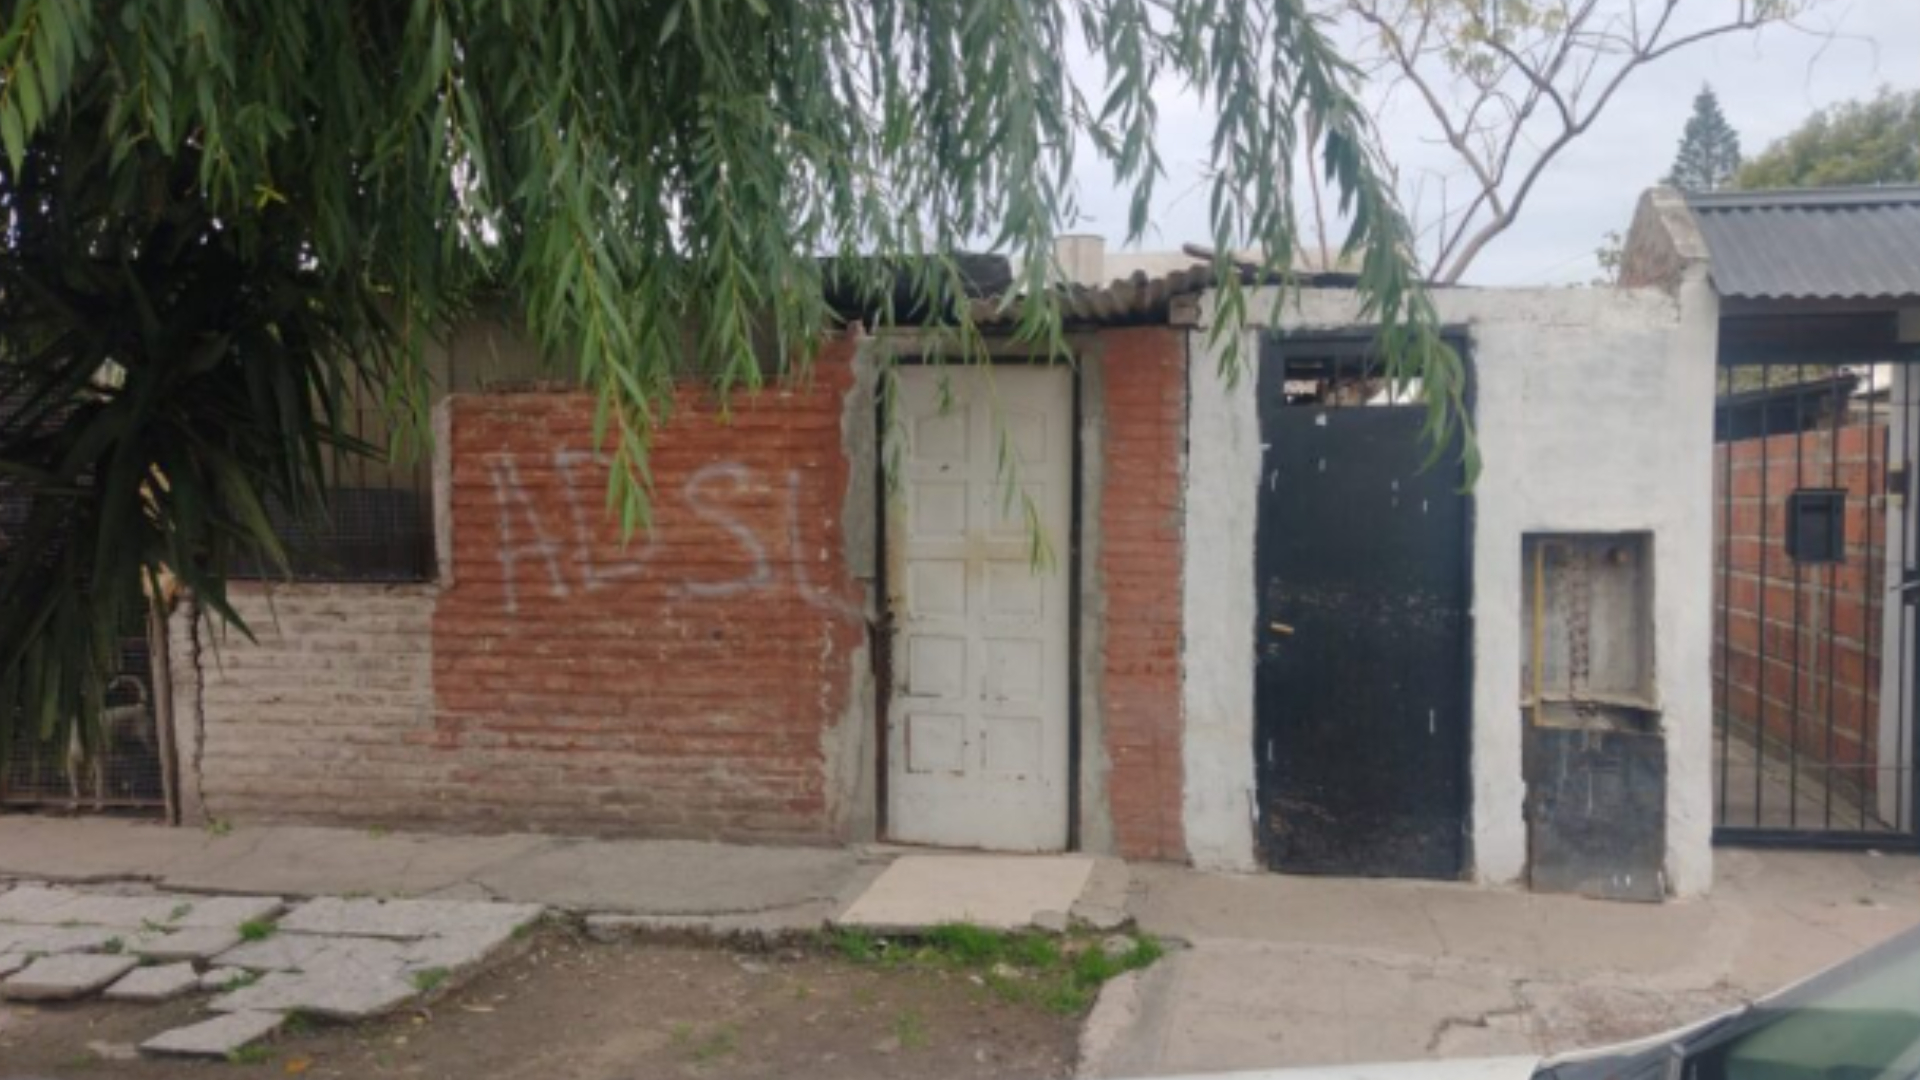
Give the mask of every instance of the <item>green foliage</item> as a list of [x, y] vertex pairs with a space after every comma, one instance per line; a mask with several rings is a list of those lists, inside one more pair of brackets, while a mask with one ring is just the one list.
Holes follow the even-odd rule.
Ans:
[[1713, 191], [1727, 185], [1741, 165], [1741, 154], [1738, 134], [1725, 118], [1715, 94], [1710, 86], [1703, 86], [1694, 99], [1692, 113], [1685, 126], [1672, 167], [1662, 182], [1686, 191]]
[[1897, 92], [1884, 88], [1871, 100], [1842, 103], [1815, 113], [1790, 134], [1778, 140], [1740, 169], [1733, 185], [1742, 189], [1809, 188], [1852, 185], [1920, 183], [1920, 90]]
[[[870, 324], [895, 322], [900, 275], [936, 347], [981, 354], [954, 252], [984, 242], [1021, 266], [1012, 308], [1016, 335], [1043, 357], [1066, 355], [1051, 241], [1076, 220], [1073, 166], [1091, 154], [1133, 193], [1128, 233], [1142, 238], [1162, 165], [1155, 147], [1160, 92], [1190, 86], [1216, 111], [1207, 172], [1226, 364], [1236, 369], [1250, 292], [1229, 252], [1261, 250], [1267, 275], [1289, 278], [1298, 231], [1293, 205], [1296, 161], [1313, 152], [1349, 223], [1344, 249], [1396, 375], [1424, 379], [1433, 452], [1472, 447], [1463, 425], [1461, 361], [1444, 345], [1410, 259], [1412, 245], [1343, 62], [1302, 0], [675, 0], [642, 6], [597, 0], [284, 0], [266, 5], [170, 0], [13, 0], [0, 11], [0, 198], [10, 221], [0, 246], [0, 481], [26, 492], [32, 509], [0, 572], [0, 744], [21, 717], [43, 738], [96, 740], [116, 632], [176, 585], [244, 632], [223, 585], [240, 557], [283, 563], [267, 514], [323, 515], [327, 468], [337, 454], [373, 452], [341, 429], [342, 409], [380, 403], [417, 448], [432, 387], [424, 346], [483, 303], [503, 305], [598, 401], [594, 430], [614, 464], [608, 505], [628, 532], [648, 525], [649, 445], [678, 381], [702, 380], [721, 395], [803, 372], [835, 318], [825, 294], [857, 296]], [[1105, 65], [1097, 84], [1075, 82], [1062, 62], [1080, 39]]]
[[423, 994], [429, 994], [445, 984], [451, 973], [445, 967], [433, 967], [416, 971], [412, 974], [411, 979], [412, 984], [417, 991]]
[[237, 929], [242, 941], [252, 942], [263, 941], [273, 936], [277, 931], [277, 924], [270, 920], [258, 919], [251, 919], [241, 922]]
[[271, 1045], [262, 1043], [254, 1043], [229, 1051], [226, 1056], [228, 1063], [236, 1065], [257, 1065], [264, 1064], [273, 1060], [275, 1052]]
[[846, 929], [835, 930], [826, 941], [838, 954], [857, 963], [971, 973], [1001, 998], [1073, 1016], [1091, 1007], [1103, 983], [1121, 974], [1149, 966], [1163, 956], [1163, 947], [1149, 935], [1132, 935], [1129, 947], [1117, 955], [1109, 954], [1102, 939], [1081, 935], [1062, 938], [1034, 931], [1003, 932], [962, 923], [935, 926], [916, 936], [888, 939]]

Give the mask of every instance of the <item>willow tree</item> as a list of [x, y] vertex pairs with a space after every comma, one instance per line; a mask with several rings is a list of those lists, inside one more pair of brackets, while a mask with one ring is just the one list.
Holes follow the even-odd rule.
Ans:
[[[1396, 374], [1423, 377], [1433, 446], [1459, 445], [1459, 371], [1410, 268], [1408, 235], [1349, 84], [1354, 75], [1298, 0], [11, 0], [0, 20], [0, 197], [6, 220], [0, 243], [0, 476], [31, 513], [11, 528], [0, 587], [0, 719], [59, 737], [99, 710], [116, 628], [165, 577], [231, 621], [223, 580], [239, 553], [277, 550], [266, 509], [320, 506], [329, 454], [360, 449], [337, 421], [343, 401], [374, 395], [416, 426], [431, 388], [421, 349], [484, 296], [509, 303], [545, 352], [598, 398], [596, 433], [614, 464], [608, 506], [629, 531], [647, 526], [648, 443], [676, 380], [705, 380], [721, 395], [799, 374], [834, 321], [823, 287], [868, 294], [884, 322], [897, 273], [911, 274], [918, 308], [973, 341], [954, 253], [984, 246], [1014, 261], [1017, 334], [1042, 356], [1065, 355], [1051, 252], [1054, 233], [1075, 221], [1075, 162], [1099, 161], [1132, 197], [1131, 236], [1143, 236], [1161, 173], [1155, 95], [1184, 88], [1212, 106], [1211, 241], [1221, 255], [1222, 334], [1246, 317], [1250, 294], [1224, 253], [1256, 248], [1284, 281], [1296, 243], [1292, 163], [1310, 153], [1339, 198], [1360, 290]], [[1099, 73], [1076, 79], [1062, 59], [1085, 48]]]

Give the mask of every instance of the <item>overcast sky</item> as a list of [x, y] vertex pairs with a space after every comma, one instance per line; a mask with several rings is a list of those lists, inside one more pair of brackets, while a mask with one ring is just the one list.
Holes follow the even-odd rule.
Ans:
[[[1560, 284], [1586, 282], [1598, 273], [1592, 254], [1608, 229], [1625, 229], [1639, 193], [1666, 173], [1699, 85], [1710, 81], [1747, 154], [1755, 154], [1820, 106], [1869, 95], [1885, 83], [1904, 90], [1920, 86], [1920, 0], [1834, 0], [1820, 9], [1820, 21], [1836, 29], [1829, 38], [1778, 27], [1692, 46], [1634, 74], [1592, 129], [1562, 152], [1536, 187], [1517, 224], [1483, 252], [1465, 279], [1478, 284]], [[1169, 173], [1161, 188], [1154, 218], [1158, 233], [1141, 246], [1161, 250], [1207, 239], [1206, 200], [1201, 175], [1210, 123], [1191, 101], [1167, 100], [1163, 102], [1161, 148]], [[1404, 95], [1379, 122], [1390, 153], [1404, 170], [1435, 155], [1422, 108]], [[1079, 180], [1085, 231], [1106, 234], [1115, 245], [1125, 237], [1126, 203], [1100, 168], [1085, 168]], [[1689, 0], [1710, 6], [1727, 0]]]

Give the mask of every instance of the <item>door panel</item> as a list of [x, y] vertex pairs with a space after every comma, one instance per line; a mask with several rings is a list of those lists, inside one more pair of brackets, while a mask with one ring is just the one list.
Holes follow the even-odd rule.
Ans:
[[1288, 404], [1281, 370], [1266, 370], [1261, 385], [1262, 428], [1267, 444], [1260, 497], [1256, 566], [1259, 591], [1256, 752], [1261, 845], [1270, 867], [1286, 872], [1456, 878], [1464, 866], [1468, 705], [1466, 509], [1459, 470], [1440, 465], [1422, 472], [1421, 406]]
[[[1016, 851], [1061, 850], [1067, 843], [1069, 785], [1069, 573], [1072, 473], [1072, 384], [1069, 370], [1055, 367], [910, 367], [901, 371], [897, 422], [887, 425], [888, 460], [898, 463], [898, 486], [887, 498], [887, 543], [894, 681], [888, 706], [888, 832], [892, 840]], [[1056, 554], [1050, 566], [1034, 567], [1028, 505]], [[1017, 455], [1021, 491], [1009, 492], [999, 467], [1003, 454]]]

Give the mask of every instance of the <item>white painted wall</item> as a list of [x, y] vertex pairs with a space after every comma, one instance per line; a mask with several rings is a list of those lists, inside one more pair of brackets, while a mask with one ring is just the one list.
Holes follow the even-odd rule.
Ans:
[[[1703, 274], [1694, 274], [1672, 294], [1656, 290], [1444, 290], [1434, 296], [1442, 321], [1466, 331], [1477, 383], [1475, 416], [1485, 467], [1474, 493], [1472, 806], [1473, 874], [1484, 883], [1521, 881], [1527, 865], [1521, 758], [1521, 535], [1549, 531], [1650, 531], [1654, 537], [1656, 690], [1668, 737], [1668, 888], [1679, 897], [1702, 894], [1711, 883], [1711, 408], [1718, 310]], [[1192, 367], [1185, 657], [1187, 837], [1196, 864], [1218, 868], [1253, 868], [1254, 535], [1261, 451], [1251, 375], [1257, 351], [1251, 330], [1242, 347], [1248, 373], [1231, 389], [1216, 375], [1219, 347]], [[1298, 329], [1339, 329], [1360, 325], [1354, 294], [1322, 290], [1288, 303], [1281, 325]], [[1271, 310], [1271, 297], [1255, 297], [1249, 311]], [[1207, 349], [1207, 332], [1196, 334], [1196, 354]]]

